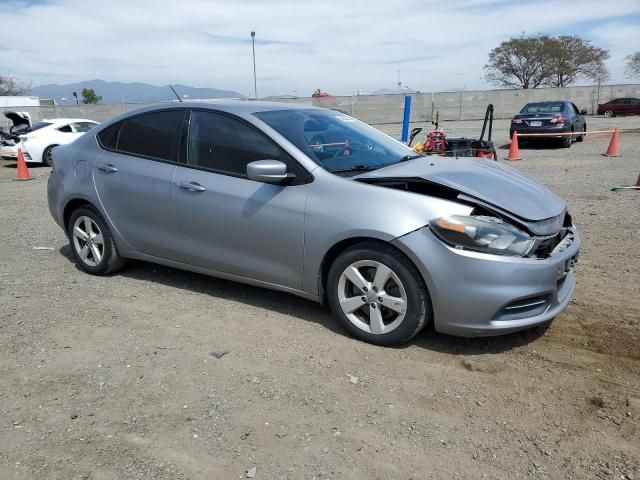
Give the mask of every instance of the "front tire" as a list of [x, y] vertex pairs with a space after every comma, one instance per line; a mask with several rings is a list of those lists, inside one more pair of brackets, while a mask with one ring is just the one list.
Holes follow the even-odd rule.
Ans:
[[43, 164], [49, 167], [53, 167], [53, 161], [52, 152], [53, 148], [57, 146], [58, 145], [54, 145], [47, 147], [44, 151], [42, 156], [42, 160]]
[[606, 110], [603, 115], [603, 116], [607, 118], [611, 118], [615, 116], [614, 112], [611, 110]]
[[67, 233], [75, 259], [81, 268], [88, 273], [95, 275], [106, 275], [120, 269], [127, 261], [119, 255], [112, 235], [106, 223], [98, 211], [90, 206], [81, 206], [71, 214], [67, 228]]
[[330, 268], [327, 280], [328, 301], [333, 313], [351, 335], [361, 340], [378, 345], [390, 346], [407, 342], [422, 330], [431, 316], [431, 306], [426, 286], [415, 266], [400, 252], [391, 246], [376, 242], [363, 242], [349, 248], [336, 259]]

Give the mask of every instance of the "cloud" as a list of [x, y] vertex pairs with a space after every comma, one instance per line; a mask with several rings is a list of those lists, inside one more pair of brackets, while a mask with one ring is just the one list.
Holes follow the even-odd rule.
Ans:
[[378, 0], [299, 2], [279, 0], [136, 0], [56, 0], [38, 1], [12, 0], [3, 3], [3, 27], [0, 31], [0, 73], [7, 73], [37, 84], [69, 82], [97, 78], [113, 81], [142, 81], [156, 84], [179, 83], [228, 89], [250, 94], [253, 86], [250, 30], [256, 30], [256, 62], [259, 94], [310, 93], [319, 88], [339, 94], [394, 86], [399, 74], [403, 84], [422, 91], [442, 90], [460, 87], [486, 88], [481, 72], [490, 49], [509, 36], [541, 32], [574, 32], [585, 24], [583, 35], [612, 51], [611, 67], [614, 82], [625, 80], [616, 63], [627, 54], [629, 39], [639, 37], [640, 3], [636, 0], [610, 0], [604, 9], [601, 0], [582, 0], [579, 7], [565, 0], [522, 1], [518, 0], [408, 0], [401, 3]]

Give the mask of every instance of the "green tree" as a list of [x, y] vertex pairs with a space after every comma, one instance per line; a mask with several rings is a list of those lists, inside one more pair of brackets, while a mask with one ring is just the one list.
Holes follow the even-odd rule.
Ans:
[[625, 57], [626, 62], [626, 66], [625, 73], [631, 77], [640, 77], [640, 51], [638, 51]]
[[577, 36], [567, 36], [563, 35], [556, 38], [551, 38], [547, 45], [549, 57], [551, 62], [549, 66], [550, 76], [544, 83], [555, 87], [565, 87], [571, 85], [581, 78], [604, 81], [610, 77], [604, 61], [610, 56], [607, 50], [592, 46], [589, 41]]
[[528, 89], [546, 85], [558, 87], [568, 86], [582, 78], [606, 80], [609, 75], [604, 61], [610, 57], [607, 50], [592, 46], [590, 42], [579, 37], [566, 35], [551, 37], [547, 35], [539, 34], [510, 39], [503, 42], [489, 53], [489, 60], [485, 67], [485, 79], [499, 86]]
[[82, 101], [83, 104], [95, 104], [99, 103], [102, 99], [102, 96], [96, 95], [94, 89], [83, 88], [82, 93], [83, 100]]
[[489, 62], [484, 66], [485, 72], [485, 78], [490, 82], [500, 86], [525, 89], [539, 87], [550, 77], [549, 67], [550, 63], [548, 44], [551, 40], [550, 36], [540, 34], [525, 37], [513, 38], [503, 42], [489, 53]]
[[0, 96], [19, 96], [27, 94], [31, 88], [31, 84], [26, 83], [21, 81], [15, 77], [1, 76], [0, 74]]

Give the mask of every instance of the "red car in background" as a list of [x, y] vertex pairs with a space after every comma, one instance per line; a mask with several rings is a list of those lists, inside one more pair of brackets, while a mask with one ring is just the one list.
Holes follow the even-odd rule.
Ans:
[[636, 98], [617, 98], [606, 103], [598, 105], [597, 114], [602, 115], [608, 118], [620, 115], [636, 115], [640, 114], [640, 99]]

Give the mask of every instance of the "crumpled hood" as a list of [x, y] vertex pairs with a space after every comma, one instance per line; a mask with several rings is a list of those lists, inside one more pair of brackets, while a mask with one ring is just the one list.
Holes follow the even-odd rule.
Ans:
[[513, 168], [485, 159], [440, 157], [431, 157], [427, 156], [358, 175], [354, 180], [375, 179], [400, 179], [419, 178], [448, 187], [492, 205], [523, 219], [533, 221], [548, 219], [562, 214], [566, 208], [565, 202], [548, 189], [545, 185]]

